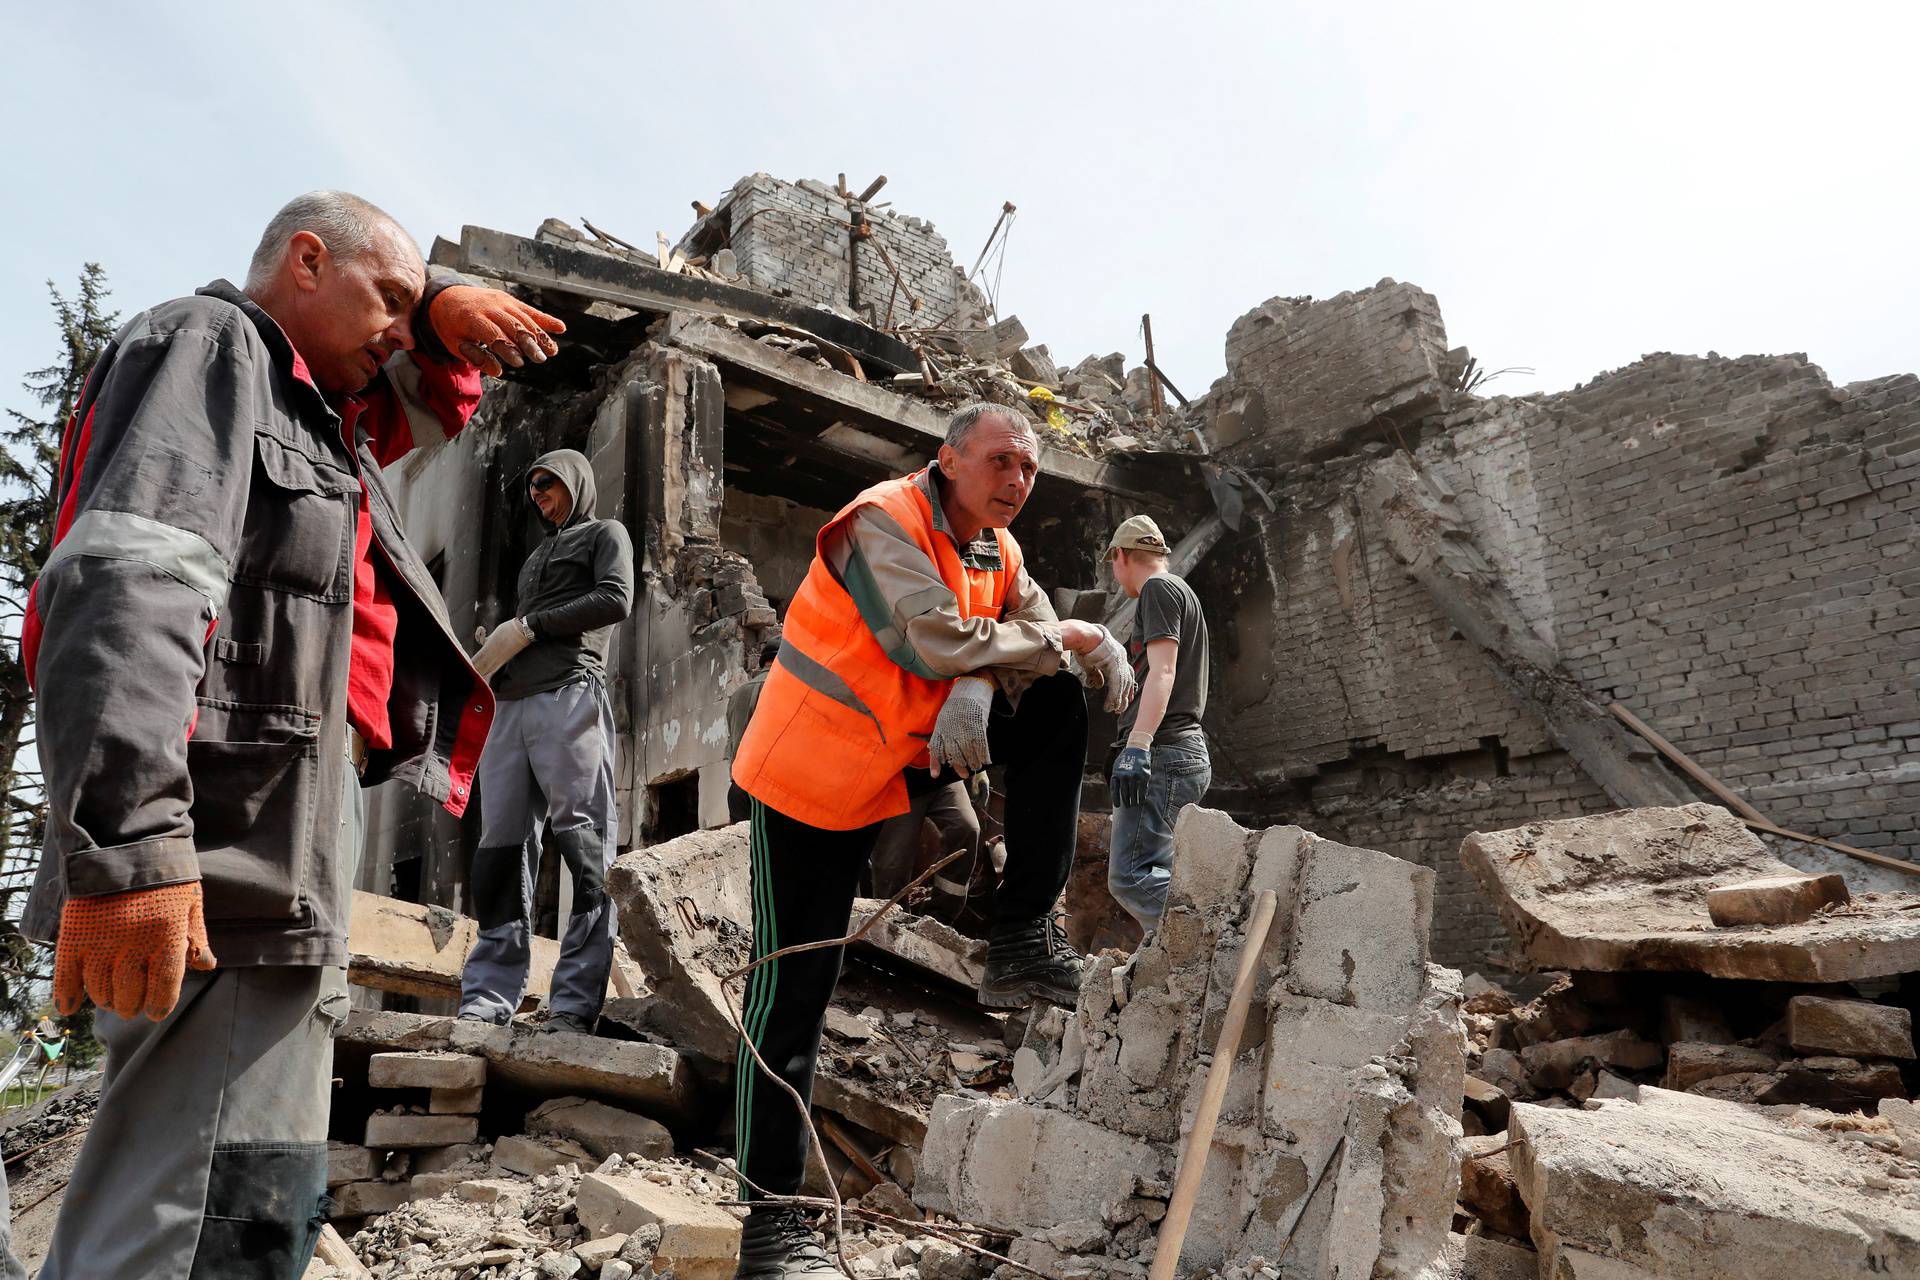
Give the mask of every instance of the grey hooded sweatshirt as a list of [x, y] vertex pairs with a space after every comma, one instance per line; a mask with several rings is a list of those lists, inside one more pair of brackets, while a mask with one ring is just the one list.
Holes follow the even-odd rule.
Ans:
[[632, 545], [627, 531], [618, 521], [595, 519], [596, 486], [588, 459], [577, 451], [562, 448], [539, 457], [528, 469], [522, 485], [538, 469], [552, 471], [569, 490], [574, 503], [563, 525], [549, 528], [546, 538], [525, 560], [518, 579], [518, 610], [535, 633], [535, 640], [493, 677], [496, 698], [517, 699], [564, 686], [584, 676], [603, 677], [611, 629], [628, 617], [633, 604], [634, 582]]

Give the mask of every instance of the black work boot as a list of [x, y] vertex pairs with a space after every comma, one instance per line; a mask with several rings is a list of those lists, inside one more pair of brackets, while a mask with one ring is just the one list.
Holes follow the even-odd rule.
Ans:
[[586, 1035], [594, 1034], [596, 1019], [576, 1013], [568, 1012], [552, 1012], [538, 1028], [538, 1032], [549, 1034], [559, 1032]]
[[1084, 977], [1084, 961], [1071, 947], [1056, 915], [1015, 923], [997, 922], [990, 933], [984, 976], [977, 995], [980, 1002], [989, 1008], [1021, 1008], [1042, 1000], [1069, 1008], [1075, 1007]]
[[819, 1236], [810, 1228], [802, 1211], [796, 1208], [767, 1206], [754, 1208], [744, 1224], [736, 1280], [783, 1280], [788, 1277], [848, 1277], [830, 1259]]

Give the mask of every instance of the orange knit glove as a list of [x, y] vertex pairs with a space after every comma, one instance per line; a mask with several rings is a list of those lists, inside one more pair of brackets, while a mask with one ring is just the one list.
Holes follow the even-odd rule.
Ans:
[[491, 376], [502, 376], [502, 363], [517, 368], [529, 361], [540, 364], [559, 350], [549, 333], [565, 333], [565, 323], [522, 302], [502, 290], [454, 284], [437, 294], [428, 308], [428, 319], [443, 346]]
[[193, 881], [96, 896], [69, 898], [64, 907], [55, 958], [54, 1003], [61, 1015], [74, 1015], [86, 999], [127, 1019], [144, 1010], [151, 1020], [161, 1021], [178, 1002], [186, 966], [209, 971], [217, 963], [206, 938], [201, 883]]

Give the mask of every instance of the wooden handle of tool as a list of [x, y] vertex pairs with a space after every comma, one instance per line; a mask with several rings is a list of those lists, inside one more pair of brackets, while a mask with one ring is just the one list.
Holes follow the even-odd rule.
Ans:
[[1234, 1059], [1250, 1007], [1254, 977], [1277, 906], [1277, 894], [1263, 889], [1258, 895], [1225, 1016], [1207, 1078], [1183, 1152], [1167, 1213], [1160, 1230], [1150, 1280], [1173, 1280], [1184, 1239], [1203, 1178], [1213, 1135], [1231, 1076]]

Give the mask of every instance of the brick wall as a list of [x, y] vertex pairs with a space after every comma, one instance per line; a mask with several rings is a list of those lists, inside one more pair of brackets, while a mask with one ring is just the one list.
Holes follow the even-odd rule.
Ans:
[[[849, 255], [850, 202], [814, 179], [793, 184], [759, 172], [736, 183], [710, 217], [695, 227], [681, 244], [704, 243], [708, 223], [726, 225], [723, 243], [734, 251], [740, 269], [753, 287], [847, 312], [850, 306]], [[946, 323], [974, 296], [945, 241], [929, 222], [889, 210], [867, 210], [874, 235], [855, 249], [860, 308], [872, 323], [895, 326]], [[898, 289], [874, 241], [883, 244], [901, 281]], [[909, 297], [922, 301], [919, 312], [911, 310]]]
[[[1597, 697], [1624, 702], [1779, 823], [1858, 844], [1912, 854], [1920, 836], [1920, 572], [1913, 553], [1920, 455], [1920, 380], [1908, 375], [1837, 388], [1802, 357], [1699, 358], [1657, 355], [1558, 395], [1479, 401], [1422, 425], [1415, 458], [1453, 490], [1481, 548], [1570, 671]], [[1287, 503], [1238, 546], [1221, 551], [1196, 580], [1214, 612], [1218, 671], [1210, 721], [1221, 754], [1233, 759], [1216, 773], [1257, 783], [1249, 816], [1290, 820], [1437, 867], [1436, 955], [1472, 968], [1504, 935], [1458, 866], [1457, 843], [1468, 832], [1611, 807], [1385, 552], [1354, 494], [1378, 444], [1351, 456], [1269, 472]], [[1353, 785], [1375, 756], [1399, 762], [1395, 787]], [[1856, 885], [1873, 886], [1860, 863], [1845, 864]]]

